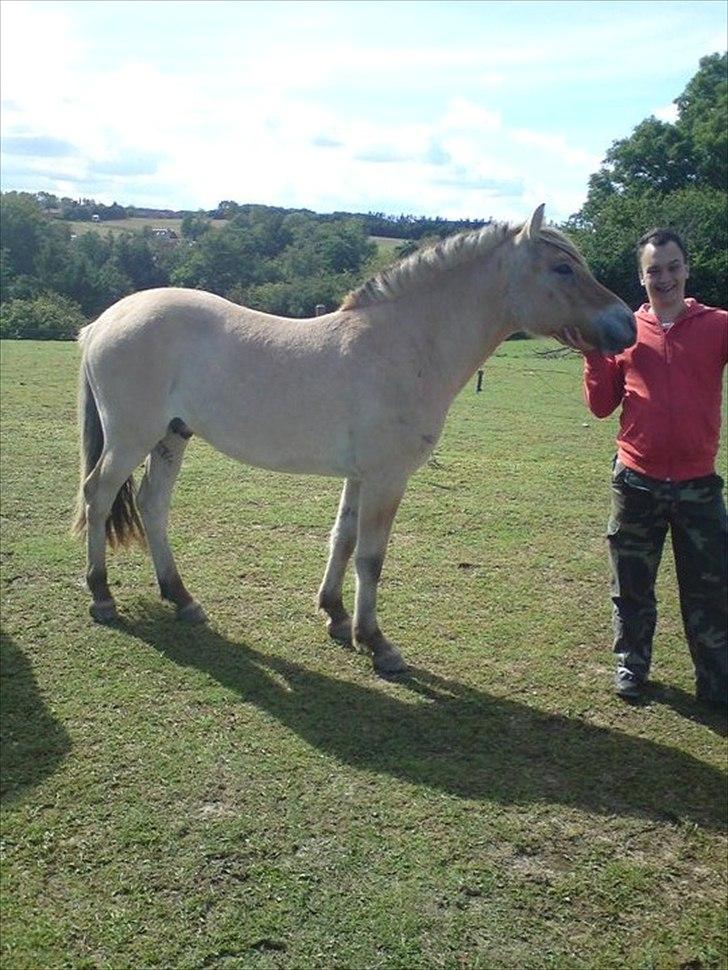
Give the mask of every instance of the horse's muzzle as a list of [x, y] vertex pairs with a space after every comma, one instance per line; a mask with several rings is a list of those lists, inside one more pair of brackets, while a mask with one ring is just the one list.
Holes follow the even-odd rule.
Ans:
[[595, 323], [599, 349], [603, 354], [612, 356], [621, 352], [633, 344], [636, 340], [637, 330], [634, 315], [625, 304], [613, 306], [598, 317]]

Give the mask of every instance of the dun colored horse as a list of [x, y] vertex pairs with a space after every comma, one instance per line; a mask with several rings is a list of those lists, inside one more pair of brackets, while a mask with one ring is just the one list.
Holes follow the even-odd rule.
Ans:
[[[522, 228], [497, 223], [478, 231], [456, 235], [387, 269], [348, 296], [336, 312], [307, 320], [282, 319], [242, 307], [209, 293], [175, 288], [144, 291], [120, 300], [83, 331], [79, 404], [81, 433], [82, 473], [76, 531], [86, 531], [92, 618], [105, 623], [117, 617], [107, 580], [106, 546], [146, 537], [163, 598], [174, 604], [181, 621], [204, 621], [205, 614], [181, 581], [167, 537], [170, 498], [189, 439], [195, 434], [240, 462], [274, 470], [345, 478], [318, 600], [332, 637], [371, 651], [376, 671], [390, 674], [406, 668], [400, 651], [382, 634], [376, 614], [377, 588], [393, 520], [410, 476], [433, 452], [454, 397], [501, 341], [516, 330], [556, 336], [574, 327], [589, 344], [607, 354], [617, 353], [635, 341], [635, 319], [626, 305], [596, 281], [568, 238], [544, 225], [541, 205]], [[354, 554], [356, 587], [353, 621], [342, 603], [344, 570]], [[135, 501], [132, 473], [144, 461], [144, 475]]]

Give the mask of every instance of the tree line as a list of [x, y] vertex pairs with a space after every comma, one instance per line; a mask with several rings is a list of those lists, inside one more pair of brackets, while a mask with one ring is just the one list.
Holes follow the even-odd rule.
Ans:
[[[53, 195], [10, 192], [0, 195], [2, 231], [2, 310], [0, 332], [4, 337], [67, 338], [117, 300], [134, 291], [159, 286], [180, 286], [204, 289], [251, 307], [289, 317], [313, 316], [319, 304], [333, 310], [344, 296], [394, 257], [370, 240], [373, 228], [382, 229], [380, 216], [369, 219], [350, 213], [319, 214], [306, 210], [225, 202], [212, 212], [183, 213], [178, 244], [154, 231], [154, 223], [140, 231], [108, 230], [114, 208], [98, 205], [92, 200], [80, 200], [75, 209]], [[397, 216], [391, 223], [392, 227], [407, 219], [410, 233], [444, 236], [459, 229], [472, 227], [470, 222]], [[72, 221], [89, 222], [95, 214], [106, 225], [80, 230], [68, 221], [80, 213], [82, 217]]]
[[[171, 285], [205, 289], [251, 307], [284, 316], [311, 317], [319, 303], [330, 309], [338, 305], [346, 293], [397, 255], [405, 255], [423, 241], [482, 226], [487, 220], [448, 220], [423, 216], [344, 213], [318, 214], [313, 211], [222, 201], [215, 210], [184, 213], [105, 206], [89, 199], [71, 200], [44, 193], [8, 193], [0, 195], [2, 233], [0, 334], [5, 337], [66, 339], [122, 296], [146, 288]], [[726, 206], [728, 179], [728, 95], [726, 54], [703, 57], [698, 71], [676, 102], [677, 118], [673, 124], [650, 117], [610, 148], [600, 169], [590, 177], [586, 204], [560, 228], [572, 236], [598, 279], [635, 307], [644, 299], [636, 274], [634, 247], [639, 236], [657, 224], [671, 226], [684, 236], [691, 255], [691, 289], [703, 302], [725, 306], [728, 271], [728, 225]], [[108, 231], [110, 221], [131, 216], [182, 217], [179, 242], [155, 235], [151, 226], [141, 231]], [[406, 240], [395, 252], [378, 250], [371, 235]], [[78, 232], [71, 222], [96, 221], [106, 225]]]
[[[364, 267], [376, 255], [376, 247], [354, 219], [324, 225], [307, 217], [255, 206], [235, 215], [217, 229], [205, 216], [189, 214], [183, 221], [178, 245], [153, 232], [152, 225], [142, 231], [76, 231], [64, 221], [49, 217], [31, 194], [7, 193], [2, 196], [2, 335], [40, 338], [52, 336], [65, 312], [68, 323], [55, 335], [68, 338], [81, 323], [94, 318], [121, 297], [135, 291], [158, 286], [184, 286], [205, 289], [250, 306], [289, 316], [313, 315], [318, 302], [333, 307], [359, 280]], [[57, 308], [52, 326], [42, 320], [52, 302]]]

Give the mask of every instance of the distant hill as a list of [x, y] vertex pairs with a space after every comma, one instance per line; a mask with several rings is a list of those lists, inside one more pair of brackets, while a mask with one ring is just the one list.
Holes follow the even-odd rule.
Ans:
[[81, 222], [117, 222], [121, 220], [181, 220], [190, 215], [202, 215], [213, 220], [229, 220], [239, 215], [270, 214], [300, 214], [321, 223], [328, 223], [355, 220], [360, 221], [367, 235], [402, 240], [416, 240], [426, 236], [445, 236], [460, 231], [479, 228], [490, 222], [491, 218], [450, 220], [439, 217], [408, 214], [392, 215], [380, 212], [349, 212], [317, 213], [311, 210], [262, 205], [250, 203], [243, 204], [228, 200], [220, 202], [215, 210], [179, 210], [152, 208], [137, 206], [122, 206], [115, 202], [109, 206], [91, 199], [59, 198], [49, 193], [39, 192], [35, 196], [40, 206], [47, 214], [64, 221]]

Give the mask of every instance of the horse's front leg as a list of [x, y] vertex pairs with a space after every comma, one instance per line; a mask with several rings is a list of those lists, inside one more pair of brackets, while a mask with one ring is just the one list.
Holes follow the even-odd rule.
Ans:
[[352, 644], [352, 627], [351, 618], [343, 605], [342, 591], [346, 568], [356, 545], [358, 519], [360, 482], [347, 479], [343, 487], [336, 520], [331, 533], [329, 558], [318, 595], [318, 607], [328, 614], [327, 629], [332, 638], [347, 645]]
[[147, 539], [162, 597], [176, 606], [178, 619], [191, 623], [205, 622], [207, 618], [203, 609], [191, 596], [180, 577], [168, 539], [168, 523], [172, 491], [180, 470], [189, 435], [170, 430], [148, 456], [145, 465], [145, 472], [138, 494], [138, 505], [144, 524]]
[[354, 618], [354, 641], [356, 645], [364, 647], [371, 651], [375, 670], [383, 675], [405, 671], [406, 665], [398, 649], [383, 636], [377, 620], [377, 590], [393, 521], [406, 486], [406, 479], [362, 482], [360, 494], [358, 531], [355, 560], [357, 582]]

